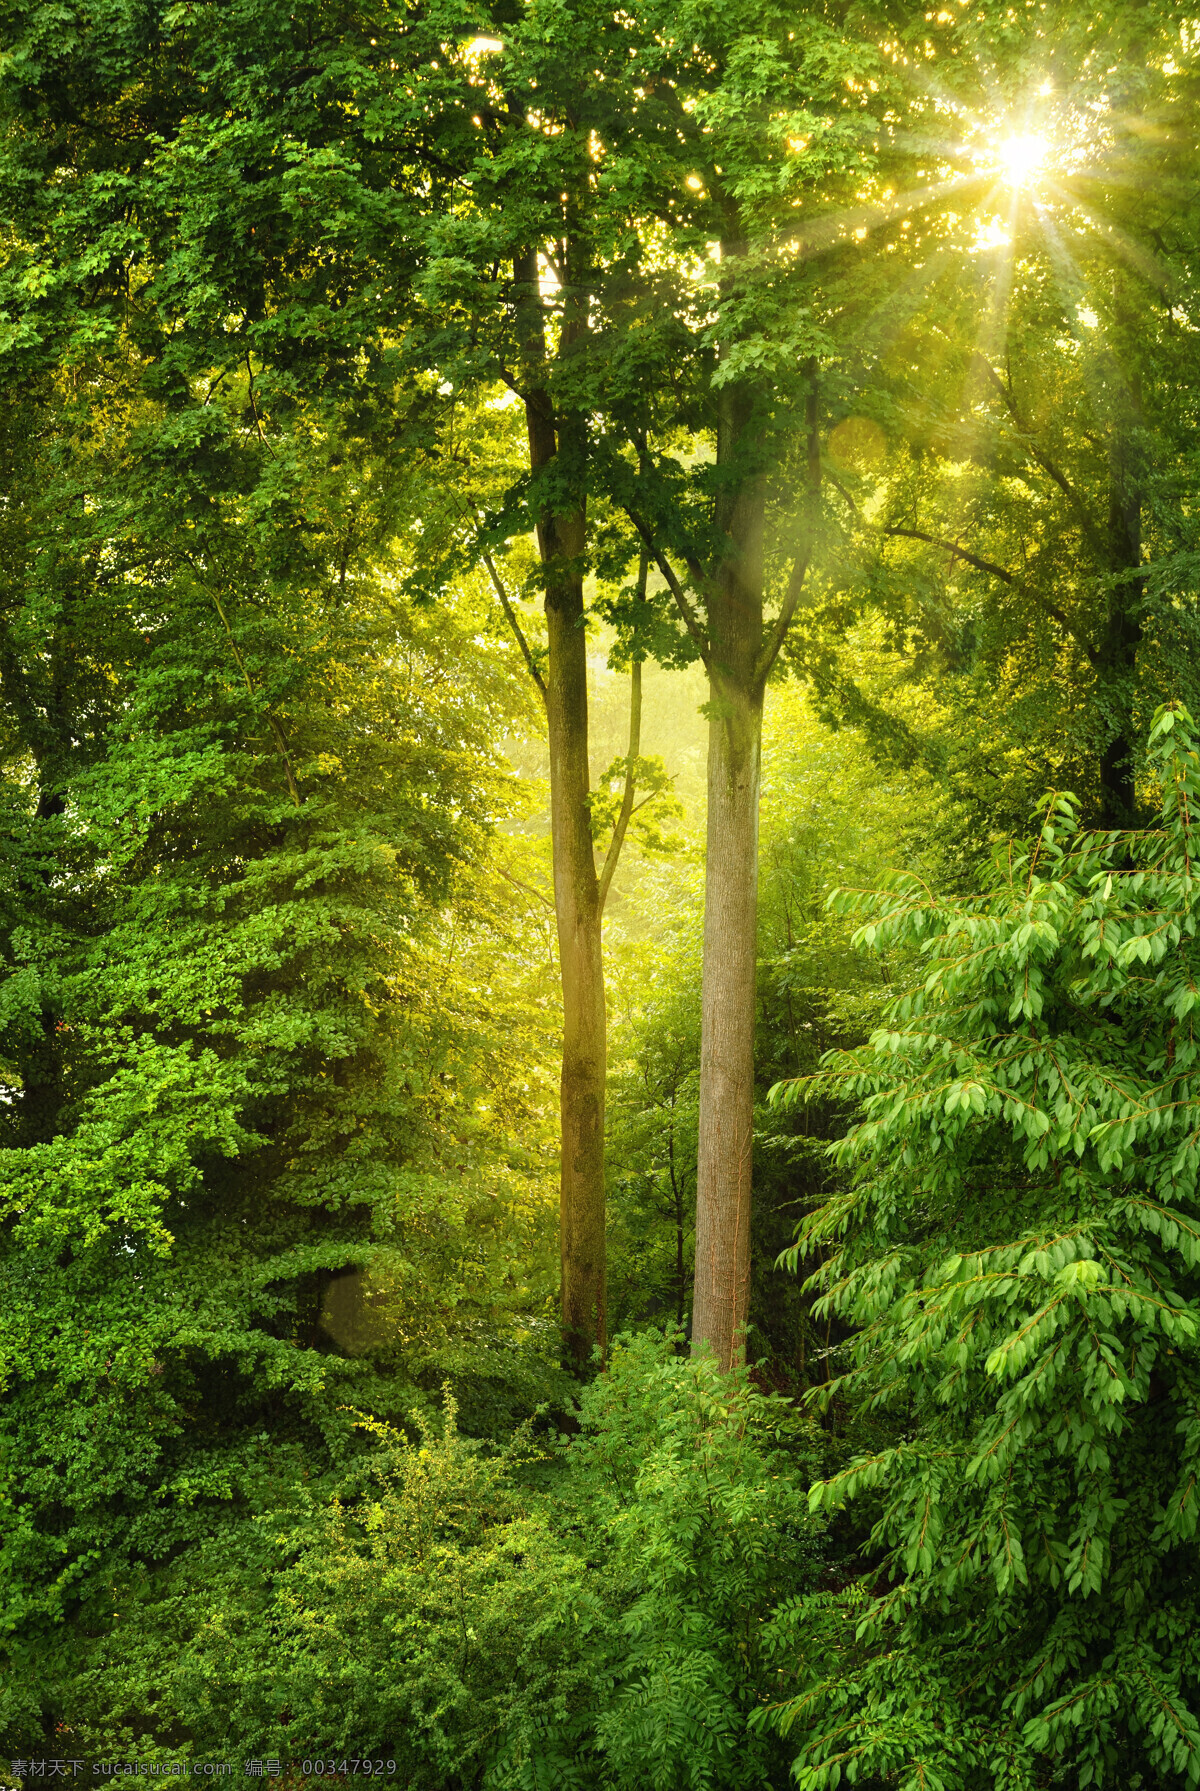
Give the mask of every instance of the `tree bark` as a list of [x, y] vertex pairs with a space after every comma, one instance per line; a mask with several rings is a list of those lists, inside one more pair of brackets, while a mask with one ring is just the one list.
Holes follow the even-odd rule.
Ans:
[[749, 1299], [757, 936], [757, 844], [762, 696], [714, 669], [710, 682], [712, 711], [709, 726], [707, 853], [703, 958], [699, 1141], [697, 1167], [697, 1220], [692, 1342], [694, 1351], [711, 1347], [724, 1369], [743, 1358]]
[[1103, 750], [1100, 767], [1101, 826], [1112, 829], [1132, 828], [1140, 822], [1135, 788], [1133, 702], [1137, 655], [1143, 632], [1141, 614], [1145, 579], [1134, 575], [1142, 562], [1141, 521], [1141, 495], [1126, 433], [1117, 427], [1110, 450], [1109, 505], [1107, 528], [1109, 570], [1116, 580], [1109, 590], [1106, 624], [1100, 647], [1102, 675], [1109, 685], [1115, 716], [1111, 718], [1114, 732]]
[[[594, 1346], [606, 1344], [604, 1125], [606, 1062], [606, 1015], [602, 952], [602, 908], [591, 829], [586, 642], [582, 560], [586, 538], [585, 462], [586, 422], [579, 414], [557, 415], [544, 384], [545, 340], [534, 252], [514, 257], [531, 471], [536, 475], [556, 461], [561, 475], [556, 503], [542, 505], [535, 528], [544, 573], [548, 652], [545, 686], [550, 766], [553, 873], [564, 1016], [560, 1103], [561, 1150], [560, 1189], [561, 1308], [564, 1360], [577, 1370], [587, 1367]], [[569, 350], [578, 321], [565, 320], [561, 346]]]
[[[566, 576], [548, 581], [546, 603], [548, 634], [547, 704], [551, 769], [551, 813], [555, 898], [564, 1012], [563, 1051], [560, 1091], [561, 1143], [560, 1205], [562, 1326], [565, 1356], [577, 1369], [586, 1366], [594, 1346], [606, 1344], [606, 1297], [604, 1127], [606, 1060], [606, 1021], [600, 902], [591, 828], [583, 579]], [[571, 534], [581, 527], [581, 519], [571, 519]]]
[[684, 1218], [682, 1194], [677, 1175], [675, 1157], [676, 1095], [673, 1091], [671, 1105], [671, 1115], [668, 1132], [668, 1162], [671, 1187], [675, 1234], [676, 1324], [681, 1330], [684, 1324], [686, 1295], [686, 1283], [684, 1245]]
[[[736, 473], [718, 514], [726, 546], [708, 598], [709, 688], [708, 795], [695, 1270], [692, 1351], [713, 1350], [723, 1370], [743, 1359], [749, 1300], [757, 935], [758, 825], [762, 706], [764, 480], [743, 467], [740, 480]], [[744, 460], [753, 421], [748, 395], [726, 387], [718, 398], [717, 465]]]

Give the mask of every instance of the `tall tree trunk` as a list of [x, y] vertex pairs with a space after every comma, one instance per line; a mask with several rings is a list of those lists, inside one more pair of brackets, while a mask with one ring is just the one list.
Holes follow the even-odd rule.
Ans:
[[725, 387], [719, 397], [717, 461], [736, 470], [720, 517], [725, 544], [708, 603], [709, 683], [708, 795], [695, 1270], [692, 1351], [712, 1350], [725, 1370], [743, 1357], [749, 1297], [756, 993], [758, 836], [762, 703], [764, 481], [744, 467], [753, 415], [747, 395]]
[[684, 1324], [686, 1299], [686, 1279], [684, 1245], [684, 1211], [682, 1193], [677, 1173], [675, 1156], [676, 1108], [676, 1096], [673, 1092], [668, 1133], [668, 1161], [675, 1231], [676, 1324], [681, 1330]]
[[1101, 824], [1107, 828], [1127, 828], [1139, 822], [1134, 777], [1134, 732], [1133, 701], [1137, 654], [1143, 634], [1141, 611], [1144, 594], [1144, 578], [1133, 575], [1142, 564], [1141, 496], [1127, 432], [1117, 425], [1110, 451], [1108, 539], [1109, 569], [1116, 579], [1108, 594], [1108, 611], [1101, 643], [1102, 675], [1108, 684], [1114, 715], [1109, 718], [1114, 731], [1102, 754], [1100, 770], [1101, 796]]
[[[546, 601], [549, 649], [547, 693], [551, 771], [551, 807], [555, 900], [564, 1012], [561, 1084], [561, 1158], [560, 1207], [562, 1321], [565, 1353], [573, 1365], [583, 1368], [597, 1343], [603, 1350], [606, 1339], [604, 1124], [606, 1061], [606, 1021], [600, 903], [591, 826], [584, 608], [581, 578], [568, 575], [548, 583]], [[570, 533], [582, 533], [582, 518], [572, 519]]]
[[[561, 1303], [564, 1359], [577, 1369], [586, 1366], [594, 1346], [606, 1343], [604, 1124], [606, 1064], [606, 1015], [602, 952], [602, 908], [591, 827], [586, 643], [582, 561], [586, 536], [585, 480], [586, 424], [579, 414], [557, 415], [544, 385], [545, 343], [534, 253], [513, 258], [527, 372], [525, 399], [531, 470], [535, 475], [557, 460], [569, 498], [543, 507], [537, 519], [537, 540], [544, 571], [548, 653], [545, 687], [549, 742], [554, 890], [564, 1014], [560, 1106], [561, 1140], [560, 1197]], [[571, 320], [563, 329], [564, 346], [570, 348]]]

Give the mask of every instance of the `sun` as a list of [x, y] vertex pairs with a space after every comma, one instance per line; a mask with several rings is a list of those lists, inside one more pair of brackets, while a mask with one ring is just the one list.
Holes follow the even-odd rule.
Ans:
[[1011, 136], [1001, 141], [997, 148], [997, 156], [1003, 178], [1013, 187], [1028, 185], [1043, 167], [1049, 155], [1050, 146], [1046, 138], [1031, 133]]

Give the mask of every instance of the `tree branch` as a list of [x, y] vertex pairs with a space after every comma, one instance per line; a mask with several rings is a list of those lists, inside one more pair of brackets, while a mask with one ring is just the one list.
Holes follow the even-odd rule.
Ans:
[[[266, 718], [284, 766], [290, 796], [294, 806], [299, 810], [302, 805], [285, 735], [279, 720], [267, 709]], [[241, 671], [248, 692], [252, 699], [257, 702], [257, 696], [244, 659], [237, 644], [219, 597], [214, 590], [213, 599], [236, 661]]]
[[1031, 458], [1063, 492], [1075, 514], [1081, 530], [1093, 553], [1102, 565], [1108, 564], [1104, 536], [1096, 527], [1084, 503], [1067, 477], [1032, 440], [1032, 432], [1026, 420], [1022, 418], [1011, 392], [981, 352], [976, 357], [991, 383], [999, 393], [1011, 416], [1026, 437], [1025, 446]]
[[261, 443], [265, 446], [272, 457], [276, 457], [275, 452], [263, 430], [254, 393], [254, 381], [249, 348], [244, 355], [248, 373], [248, 394], [257, 433]]
[[534, 886], [524, 882], [502, 867], [497, 867], [500, 875], [519, 889], [532, 896], [552, 912], [554, 908], [553, 902]]
[[[648, 526], [630, 505], [625, 504], [624, 509], [672, 594], [682, 615], [689, 634], [706, 668], [710, 663], [708, 643], [698, 617], [673, 569], [656, 542]], [[689, 570], [692, 570], [692, 561], [688, 558]]]
[[[622, 801], [601, 871], [598, 892], [599, 907], [602, 915], [609, 888], [619, 860], [631, 816], [635, 811], [636, 767], [639, 756], [642, 700], [642, 660], [635, 656], [631, 668], [630, 727], [625, 784]], [[645, 602], [649, 568], [649, 551], [644, 546], [640, 557], [636, 596], [639, 605]]]
[[886, 536], [913, 539], [926, 543], [991, 575], [996, 576], [1027, 597], [1062, 626], [1064, 630], [1079, 646], [1094, 667], [1100, 663], [1100, 653], [1077, 629], [1063, 610], [1032, 588], [1024, 581], [1006, 569], [950, 542], [941, 539], [922, 531], [898, 527], [887, 527], [883, 532]]
[[851, 493], [832, 471], [826, 470], [825, 476], [833, 487], [848, 505], [857, 522], [861, 525], [864, 521], [861, 511]]
[[540, 694], [544, 705], [548, 702], [547, 688], [543, 677], [537, 666], [515, 611], [489, 552], [480, 545], [480, 554], [497, 594], [507, 621], [520, 649], [528, 671]]
[[946, 541], [922, 531], [898, 527], [884, 527], [883, 534], [890, 537], [901, 537], [922, 541], [972, 565], [982, 571], [995, 575], [1011, 585], [1018, 586], [1021, 582], [1016, 576], [998, 565], [982, 558], [954, 543]]
[[[630, 726], [626, 776], [621, 808], [616, 819], [599, 878], [598, 898], [601, 914], [619, 860], [634, 806], [637, 761], [639, 754], [642, 699], [642, 661], [635, 658], [631, 670]], [[643, 551], [639, 581], [643, 594], [648, 570], [648, 555]]]
[[818, 427], [818, 399], [815, 358], [810, 358], [807, 370], [810, 381], [806, 404], [807, 446], [807, 478], [804, 505], [804, 523], [801, 548], [794, 562], [779, 612], [769, 631], [755, 668], [755, 683], [759, 687], [763, 686], [778, 655], [794, 617], [806, 578], [815, 541], [821, 482], [821, 463]]
[[231, 367], [226, 367], [214, 381], [210, 385], [203, 401], [202, 408], [207, 406], [216, 391], [228, 376], [231, 370]]

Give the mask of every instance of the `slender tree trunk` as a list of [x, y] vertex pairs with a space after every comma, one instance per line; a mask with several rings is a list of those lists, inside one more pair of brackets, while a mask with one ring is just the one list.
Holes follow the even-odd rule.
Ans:
[[[23, 1088], [17, 1112], [20, 1142], [26, 1145], [46, 1144], [58, 1134], [65, 1100], [63, 1053], [58, 1033], [58, 1010], [44, 999], [39, 1005], [37, 1043], [30, 1043], [19, 1058]], [[46, 854], [34, 874], [20, 877], [22, 892], [35, 908], [48, 902], [51, 878], [51, 860]], [[60, 818], [66, 811], [66, 801], [60, 790], [43, 782], [35, 812], [38, 823]], [[67, 762], [65, 750], [57, 756], [60, 764]]]
[[[762, 702], [759, 662], [763, 641], [763, 479], [744, 470], [720, 516], [727, 547], [708, 601], [710, 672], [707, 844], [703, 965], [696, 1250], [692, 1351], [712, 1350], [725, 1370], [743, 1357], [749, 1298], [756, 991], [758, 832]], [[744, 461], [753, 420], [747, 396], [727, 387], [719, 398], [718, 465]]]
[[675, 1235], [676, 1324], [682, 1329], [684, 1323], [686, 1295], [686, 1280], [684, 1250], [684, 1217], [682, 1193], [678, 1179], [675, 1159], [676, 1097], [673, 1093], [668, 1131], [668, 1166], [672, 1194]]
[[1108, 527], [1109, 569], [1119, 580], [1108, 593], [1108, 613], [1102, 643], [1103, 673], [1114, 714], [1109, 720], [1115, 729], [1101, 757], [1101, 824], [1107, 828], [1126, 828], [1138, 824], [1138, 807], [1135, 792], [1133, 702], [1137, 655], [1143, 632], [1141, 616], [1145, 579], [1133, 575], [1142, 562], [1140, 491], [1125, 432], [1117, 428], [1111, 449]]
[[584, 608], [581, 579], [567, 577], [548, 586], [546, 604], [549, 644], [547, 688], [551, 774], [551, 806], [555, 899], [563, 998], [564, 1023], [561, 1083], [561, 1170], [560, 1191], [562, 1323], [566, 1356], [577, 1368], [586, 1365], [594, 1345], [605, 1346], [606, 1304], [604, 1134], [606, 1023], [600, 903], [591, 829]]
[[[630, 519], [648, 545], [709, 672], [708, 800], [692, 1352], [712, 1351], [725, 1371], [743, 1359], [749, 1311], [757, 937], [758, 828], [763, 694], [767, 676], [791, 625], [808, 573], [819, 512], [821, 468], [816, 357], [805, 364], [807, 478], [803, 488], [798, 546], [775, 620], [764, 627], [765, 416], [757, 410], [753, 388], [726, 383], [717, 392], [718, 525], [721, 537], [720, 560], [712, 576], [689, 560], [690, 573], [705, 602], [707, 627], [703, 627], [669, 563], [638, 510], [629, 509]], [[729, 270], [747, 247], [733, 230], [722, 246], [722, 263]]]
[[[579, 414], [557, 415], [544, 384], [546, 344], [538, 291], [536, 255], [531, 251], [514, 258], [525, 377], [525, 403], [531, 470], [535, 475], [555, 462], [562, 475], [555, 507], [545, 506], [537, 520], [538, 548], [544, 571], [548, 653], [545, 687], [549, 742], [554, 890], [564, 1014], [560, 1106], [561, 1138], [560, 1201], [561, 1301], [564, 1359], [575, 1368], [585, 1368], [594, 1346], [606, 1343], [604, 1120], [606, 1065], [606, 1015], [602, 952], [602, 908], [591, 830], [586, 641], [582, 560], [586, 538], [585, 478], [586, 424]], [[566, 349], [580, 322], [567, 319], [562, 330]]]
[[712, 1348], [725, 1369], [742, 1356], [749, 1300], [757, 932], [757, 848], [762, 696], [714, 670], [710, 683], [712, 711], [709, 726], [707, 855], [703, 957], [699, 1140], [697, 1170], [697, 1218], [692, 1349]]

